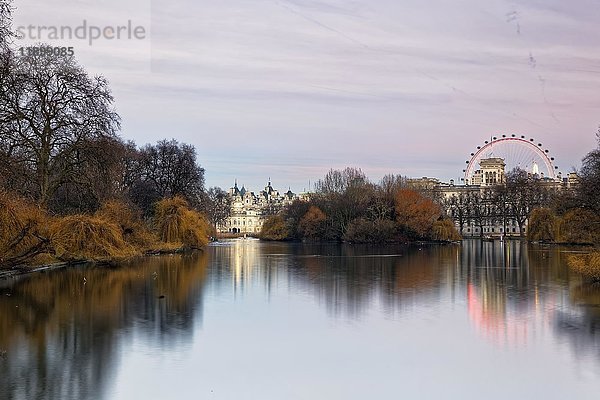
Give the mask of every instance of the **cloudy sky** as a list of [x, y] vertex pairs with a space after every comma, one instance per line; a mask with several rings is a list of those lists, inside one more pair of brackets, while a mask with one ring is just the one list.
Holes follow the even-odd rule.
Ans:
[[300, 192], [331, 168], [360, 167], [375, 181], [386, 173], [460, 179], [468, 155], [493, 134], [515, 133], [533, 137], [549, 149], [563, 173], [579, 166], [581, 157], [595, 145], [594, 135], [600, 120], [600, 3], [596, 0], [426, 0], [151, 0], [15, 0], [17, 26], [80, 26], [83, 22], [100, 27], [132, 24], [147, 29], [146, 39], [97, 39], [90, 47], [89, 40], [47, 40], [54, 45], [73, 45], [78, 59], [91, 72], [109, 78], [123, 122], [122, 136], [141, 144], [171, 137], [196, 145], [200, 162], [206, 169], [207, 184], [229, 187], [234, 180], [258, 190], [270, 176], [275, 186]]

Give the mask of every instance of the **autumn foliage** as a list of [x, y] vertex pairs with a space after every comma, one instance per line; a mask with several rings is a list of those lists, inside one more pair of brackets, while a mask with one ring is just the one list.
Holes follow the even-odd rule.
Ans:
[[165, 199], [156, 204], [156, 212], [151, 225], [143, 220], [139, 211], [123, 202], [112, 200], [104, 203], [95, 214], [79, 214], [60, 217], [51, 217], [39, 206], [15, 195], [0, 191], [0, 267], [9, 267], [17, 265], [37, 264], [55, 261], [74, 261], [83, 260], [104, 261], [125, 259], [156, 250], [162, 251], [183, 248], [198, 248], [207, 244], [211, 228], [204, 215], [190, 208], [185, 200], [180, 197]]
[[441, 211], [439, 206], [430, 199], [418, 193], [417, 191], [409, 189], [400, 189], [395, 196], [395, 203], [396, 219], [399, 225], [403, 228], [410, 234], [422, 239], [430, 237], [434, 223], [441, 217]]
[[49, 245], [47, 226], [47, 215], [41, 208], [25, 199], [0, 191], [0, 265], [10, 266], [19, 264], [36, 257], [46, 251]]
[[573, 272], [578, 273], [585, 277], [585, 278], [596, 282], [600, 282], [600, 252], [595, 251], [589, 254], [579, 255], [573, 255], [568, 258], [568, 264], [570, 268]]
[[210, 225], [206, 218], [198, 212], [190, 208], [186, 200], [179, 196], [163, 199], [156, 203], [155, 208], [154, 223], [156, 231], [163, 242], [181, 244], [184, 246], [192, 248], [199, 248], [207, 244], [210, 231]]
[[535, 208], [530, 214], [527, 232], [527, 236], [530, 241], [555, 241], [557, 236], [558, 228], [560, 221], [557, 219], [549, 208]]
[[122, 259], [138, 255], [139, 251], [124, 240], [122, 231], [116, 223], [97, 217], [85, 215], [73, 215], [57, 219], [51, 226], [50, 234], [55, 256], [61, 260], [97, 260]]
[[304, 216], [300, 220], [298, 227], [299, 232], [306, 238], [316, 240], [323, 236], [325, 229], [326, 219], [326, 215], [319, 208], [315, 206], [311, 206]]
[[600, 217], [593, 211], [585, 209], [576, 208], [569, 211], [561, 218], [558, 239], [558, 241], [568, 243], [591, 244], [600, 243]]
[[578, 208], [573, 208], [565, 212], [564, 215], [557, 215], [549, 208], [538, 208], [533, 210], [529, 218], [528, 231], [528, 239], [534, 241], [544, 241], [569, 244], [586, 244], [588, 245], [600, 243], [600, 216], [588, 209]]
[[261, 229], [260, 237], [264, 240], [284, 240], [289, 239], [289, 232], [287, 228], [286, 224], [283, 218], [279, 215], [275, 215], [268, 218], [264, 223]]
[[278, 215], [267, 220], [263, 226], [261, 237], [276, 240], [343, 241], [357, 243], [371, 243], [404, 242], [408, 240], [430, 240], [449, 241], [461, 239], [451, 221], [443, 218], [441, 209], [434, 200], [422, 192], [407, 187], [406, 180], [395, 176], [387, 176], [378, 184], [371, 183], [360, 169], [348, 168], [341, 171], [331, 170], [317, 185], [318, 191], [306, 202], [297, 201], [289, 205]]

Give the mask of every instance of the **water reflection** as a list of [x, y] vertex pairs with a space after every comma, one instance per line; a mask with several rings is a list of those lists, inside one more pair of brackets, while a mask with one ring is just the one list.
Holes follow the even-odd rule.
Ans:
[[199, 254], [187, 257], [156, 257], [118, 268], [95, 267], [77, 268], [34, 275], [12, 284], [5, 282], [0, 287], [0, 349], [6, 349], [4, 360], [0, 360], [0, 398], [13, 399], [47, 398], [52, 399], [73, 399], [102, 398], [107, 385], [118, 369], [120, 350], [124, 340], [131, 339], [130, 332], [145, 336], [142, 340], [158, 342], [165, 348], [191, 339], [190, 328], [196, 318], [201, 315], [201, 292], [208, 256]]
[[[576, 276], [569, 274], [565, 262], [568, 249], [528, 245], [518, 241], [502, 243], [467, 241], [460, 246], [364, 246], [348, 245], [265, 243], [252, 240], [239, 240], [213, 245], [203, 254], [149, 258], [118, 268], [87, 267], [34, 275], [17, 281], [0, 281], [0, 351], [7, 350], [0, 360], [0, 398], [15, 399], [43, 398], [58, 399], [112, 398], [111, 391], [132, 355], [131, 344], [138, 343], [164, 356], [186, 354], [200, 342], [201, 332], [206, 332], [203, 344], [226, 355], [237, 332], [218, 331], [243, 320], [244, 335], [255, 338], [252, 346], [272, 347], [272, 338], [261, 342], [256, 338], [269, 333], [282, 319], [317, 328], [322, 314], [330, 321], [351, 322], [348, 333], [367, 330], [375, 323], [381, 330], [395, 329], [393, 323], [417, 324], [422, 330], [440, 320], [464, 335], [450, 338], [449, 346], [470, 346], [469, 329], [485, 343], [499, 349], [522, 349], [540, 345], [547, 354], [558, 353], [562, 342], [566, 343], [575, 362], [590, 360], [596, 367], [600, 366], [600, 288], [585, 284]], [[212, 367], [220, 361], [203, 352], [191, 361]], [[427, 349], [439, 332], [422, 332], [422, 345]], [[282, 311], [275, 315], [273, 310], [286, 302], [305, 307]], [[310, 344], [310, 351], [326, 352], [324, 343]], [[236, 304], [254, 312], [253, 320], [235, 308]], [[480, 356], [475, 350], [470, 356], [476, 361]], [[351, 346], [369, 346], [364, 340]], [[211, 319], [204, 316], [210, 312], [216, 313]], [[246, 369], [231, 373], [248, 374]], [[294, 336], [291, 328], [284, 335]], [[398, 344], [384, 342], [391, 348]]]
[[454, 302], [465, 302], [470, 320], [479, 333], [495, 344], [513, 346], [524, 345], [553, 326], [565, 326], [560, 321], [568, 316], [579, 320], [577, 329], [573, 329], [573, 320], [565, 331], [570, 339], [581, 343], [581, 334], [588, 339], [595, 352], [600, 352], [598, 325], [600, 313], [600, 287], [583, 284], [578, 276], [570, 276], [566, 264], [566, 256], [572, 250], [548, 246], [532, 246], [522, 241], [484, 242], [474, 240], [464, 242], [462, 246], [386, 246], [315, 244], [257, 244], [251, 241], [237, 241], [215, 248], [215, 262], [211, 272], [217, 282], [227, 282], [230, 275], [235, 294], [243, 293], [244, 287], [261, 282], [269, 293], [273, 282], [290, 281], [294, 290], [302, 290], [314, 296], [333, 318], [359, 319], [375, 307], [381, 307], [386, 314], [410, 313], [416, 305], [437, 303], [448, 297]]

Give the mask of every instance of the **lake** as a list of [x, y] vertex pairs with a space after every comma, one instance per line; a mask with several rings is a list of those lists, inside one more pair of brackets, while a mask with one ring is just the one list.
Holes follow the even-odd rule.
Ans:
[[600, 288], [585, 283], [566, 268], [566, 258], [579, 249], [528, 245], [517, 241], [501, 242], [466, 241], [461, 245], [366, 246], [326, 244], [271, 243], [248, 239], [213, 243], [203, 253], [149, 257], [133, 261], [119, 267], [81, 266], [0, 281], [0, 399], [381, 399], [385, 398], [426, 399], [566, 399], [597, 399], [600, 395]]

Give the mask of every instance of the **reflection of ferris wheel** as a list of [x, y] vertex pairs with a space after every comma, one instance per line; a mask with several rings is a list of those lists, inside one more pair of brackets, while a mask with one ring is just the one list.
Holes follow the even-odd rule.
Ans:
[[499, 137], [493, 137], [482, 146], [478, 146], [476, 152], [472, 153], [470, 160], [466, 161], [467, 167], [463, 170], [465, 183], [469, 183], [475, 172], [479, 167], [479, 164], [482, 159], [491, 158], [502, 158], [506, 165], [505, 170], [508, 172], [515, 168], [519, 168], [534, 174], [552, 179], [556, 178], [558, 167], [554, 165], [554, 157], [550, 157], [549, 150], [542, 148], [542, 143], [538, 143], [532, 138], [528, 139], [524, 136], [519, 136], [512, 134]]

